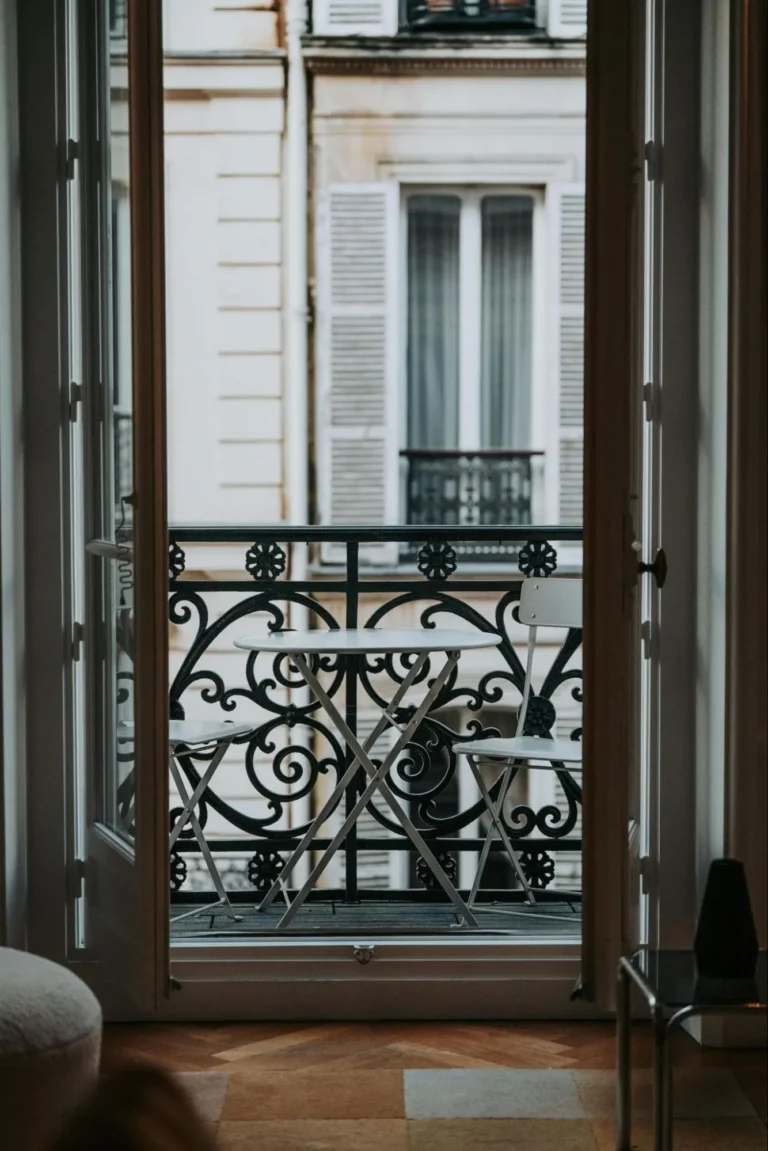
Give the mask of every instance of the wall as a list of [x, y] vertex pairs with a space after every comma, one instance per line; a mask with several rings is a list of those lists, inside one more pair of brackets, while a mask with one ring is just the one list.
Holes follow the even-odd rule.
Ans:
[[202, 0], [177, 0], [166, 9], [166, 204], [168, 324], [169, 512], [171, 522], [221, 523], [274, 522], [284, 517], [283, 482], [282, 181], [282, 136], [284, 121], [283, 65], [277, 41], [276, 15], [269, 5], [230, 6], [224, 10]]
[[25, 937], [26, 846], [24, 832], [26, 818], [24, 784], [24, 717], [22, 502], [22, 465], [19, 276], [19, 231], [15, 0], [0, 0], [0, 254], [0, 398], [0, 684], [0, 909], [0, 942], [22, 947]]
[[697, 890], [700, 899], [710, 860], [724, 854], [725, 814], [725, 670], [727, 376], [728, 195], [728, 56], [729, 0], [707, 0], [702, 9], [702, 168], [700, 226], [700, 386], [698, 543], [697, 684]]

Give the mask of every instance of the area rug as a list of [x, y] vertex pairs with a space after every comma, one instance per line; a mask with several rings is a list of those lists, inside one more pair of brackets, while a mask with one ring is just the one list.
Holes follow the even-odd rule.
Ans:
[[[356, 1070], [350, 1067], [271, 1069], [247, 1067], [247, 1059], [233, 1062], [231, 1071], [186, 1072], [177, 1075], [201, 1116], [216, 1126], [220, 1151], [405, 1151], [508, 1151], [511, 1147], [536, 1151], [614, 1151], [614, 1075], [610, 1071], [486, 1069]], [[735, 1076], [728, 1069], [682, 1068], [675, 1077], [676, 1151], [765, 1151], [767, 1129]], [[651, 1151], [651, 1079], [648, 1070], [634, 1076], [634, 1144], [638, 1151]]]

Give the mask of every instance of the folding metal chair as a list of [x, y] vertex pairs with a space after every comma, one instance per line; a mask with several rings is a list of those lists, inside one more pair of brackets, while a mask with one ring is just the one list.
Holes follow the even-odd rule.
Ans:
[[[581, 771], [582, 751], [580, 742], [525, 736], [524, 732], [530, 696], [534, 654], [538, 627], [580, 629], [582, 625], [582, 580], [562, 578], [529, 578], [522, 583], [519, 607], [519, 621], [529, 627], [525, 678], [522, 702], [518, 716], [515, 736], [511, 738], [486, 738], [455, 744], [454, 752], [466, 756], [491, 820], [468, 902], [470, 909], [474, 906], [494, 836], [497, 832], [530, 904], [535, 906], [536, 900], [502, 820], [503, 807], [510, 786], [521, 765], [533, 770], [556, 771], [555, 764], [579, 765], [570, 769]], [[477, 757], [506, 764], [495, 803], [492, 798], [477, 762]]]

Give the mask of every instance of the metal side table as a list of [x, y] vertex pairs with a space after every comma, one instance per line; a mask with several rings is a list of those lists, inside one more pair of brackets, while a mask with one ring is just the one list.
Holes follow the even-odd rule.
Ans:
[[631, 988], [637, 987], [647, 1003], [654, 1027], [653, 1106], [654, 1151], [672, 1151], [672, 1064], [669, 1043], [671, 1033], [686, 1020], [694, 1016], [767, 1014], [768, 1010], [768, 952], [760, 951], [755, 976], [752, 980], [704, 980], [698, 976], [694, 951], [643, 950], [630, 957], [623, 957], [619, 963], [617, 1013], [617, 1151], [631, 1151]]

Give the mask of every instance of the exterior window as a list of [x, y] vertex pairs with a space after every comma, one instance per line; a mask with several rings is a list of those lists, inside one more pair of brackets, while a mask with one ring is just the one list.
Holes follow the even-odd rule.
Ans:
[[524, 195], [451, 195], [419, 194], [408, 197], [407, 324], [407, 447], [411, 449], [508, 449], [527, 450], [530, 445], [530, 395], [531, 389], [533, 200]]

